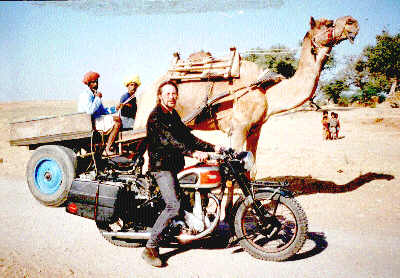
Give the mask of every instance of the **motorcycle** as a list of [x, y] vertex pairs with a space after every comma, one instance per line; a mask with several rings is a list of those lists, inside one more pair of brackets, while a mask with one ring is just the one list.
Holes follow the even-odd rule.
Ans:
[[[225, 218], [230, 220], [235, 240], [246, 251], [255, 258], [270, 261], [281, 261], [286, 260], [298, 252], [306, 241], [308, 226], [306, 214], [287, 188], [288, 183], [261, 180], [251, 181], [248, 173], [254, 165], [252, 152], [239, 152], [229, 149], [219, 154], [210, 152], [208, 161], [183, 169], [178, 175], [180, 187], [181, 211], [180, 216], [172, 221], [164, 231], [164, 239], [172, 244], [186, 244], [193, 241], [212, 237], [221, 220], [222, 201], [227, 183], [231, 183], [239, 189], [240, 195], [232, 208], [232, 214]], [[150, 171], [142, 175], [143, 157], [133, 160], [119, 157], [108, 159], [101, 174], [93, 177], [83, 175], [73, 181], [66, 203], [66, 212], [95, 220], [98, 228], [103, 237], [112, 244], [125, 247], [137, 247], [142, 245], [150, 236], [153, 225], [165, 206], [159, 189]]]

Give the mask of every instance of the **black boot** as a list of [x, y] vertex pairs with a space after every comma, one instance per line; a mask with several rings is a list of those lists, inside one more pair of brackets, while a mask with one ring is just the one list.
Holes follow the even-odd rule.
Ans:
[[155, 267], [160, 267], [162, 266], [162, 262], [159, 256], [159, 253], [158, 248], [148, 248], [146, 247], [142, 253], [142, 258], [149, 264]]

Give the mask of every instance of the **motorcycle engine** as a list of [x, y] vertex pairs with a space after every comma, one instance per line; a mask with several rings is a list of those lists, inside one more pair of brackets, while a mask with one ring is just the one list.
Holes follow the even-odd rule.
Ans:
[[137, 199], [141, 199], [145, 200], [150, 199], [152, 194], [151, 185], [147, 179], [143, 177], [138, 178], [137, 176], [133, 175], [120, 175], [119, 178], [124, 182], [122, 183], [128, 186], [129, 190], [135, 193], [135, 198]]
[[193, 214], [189, 212], [185, 211], [184, 212], [184, 219], [186, 224], [191, 232], [196, 233], [202, 232], [205, 228], [204, 221], [203, 223], [202, 219], [197, 217]]

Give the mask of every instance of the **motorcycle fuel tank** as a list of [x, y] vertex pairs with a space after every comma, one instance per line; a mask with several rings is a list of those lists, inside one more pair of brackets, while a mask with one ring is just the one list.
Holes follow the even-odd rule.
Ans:
[[221, 176], [219, 171], [219, 167], [215, 165], [203, 164], [199, 164], [186, 168], [178, 174], [178, 178], [181, 188], [192, 188], [196, 189], [207, 188], [214, 188], [219, 186], [221, 181]]

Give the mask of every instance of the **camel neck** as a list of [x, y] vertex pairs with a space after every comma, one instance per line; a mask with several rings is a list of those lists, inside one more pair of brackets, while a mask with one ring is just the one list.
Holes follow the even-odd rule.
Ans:
[[303, 42], [299, 63], [298, 69], [293, 77], [296, 80], [301, 80], [304, 88], [309, 91], [311, 96], [315, 91], [319, 80], [320, 74], [331, 50], [331, 48], [327, 47], [319, 47], [313, 51], [312, 48], [313, 46], [309, 37], [308, 38], [307, 34]]
[[318, 47], [314, 50], [312, 50], [313, 46], [311, 40], [307, 34], [303, 41], [301, 53], [299, 63], [298, 69], [295, 74], [302, 74], [306, 73], [311, 74], [318, 74], [321, 72], [322, 68], [325, 63], [330, 52], [332, 48], [330, 47]]
[[[267, 100], [270, 105], [268, 113], [273, 114], [280, 113], [292, 109], [301, 105], [311, 97], [313, 96], [316, 90], [322, 68], [331, 49], [324, 47], [319, 48], [315, 54], [312, 51], [312, 44], [307, 34], [303, 41], [298, 70], [296, 72], [293, 77], [292, 77], [285, 82], [283, 81], [270, 89], [266, 95]], [[285, 102], [280, 101], [285, 98]]]

